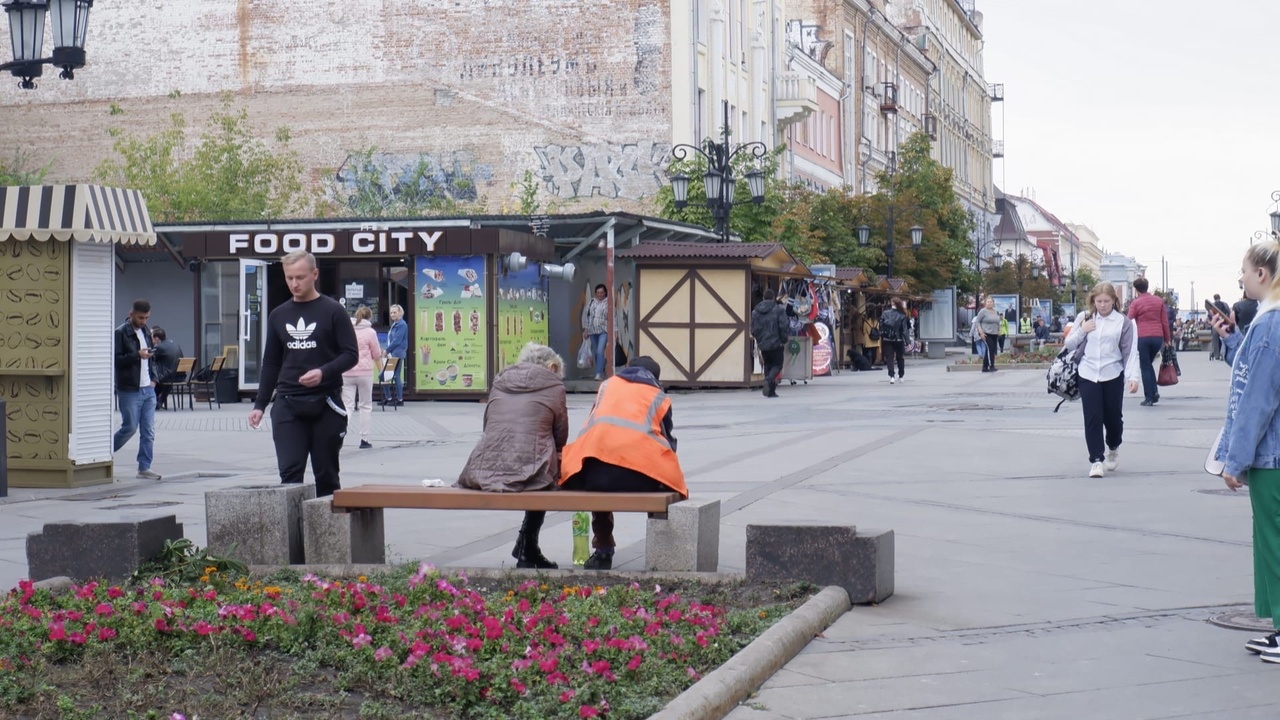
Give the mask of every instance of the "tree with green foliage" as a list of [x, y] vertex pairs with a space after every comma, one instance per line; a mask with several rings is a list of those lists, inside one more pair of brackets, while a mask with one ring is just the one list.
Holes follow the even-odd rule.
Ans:
[[982, 275], [982, 287], [984, 295], [995, 294], [1018, 294], [1023, 298], [1043, 298], [1052, 299], [1058, 297], [1060, 291], [1053, 286], [1049, 278], [1035, 261], [1025, 254], [1020, 254], [1016, 257], [997, 266], [989, 266], [984, 269]]
[[[760, 161], [744, 153], [733, 159], [733, 172], [736, 179], [732, 210], [729, 217], [730, 232], [746, 242], [787, 242], [776, 237], [773, 226], [774, 222], [785, 209], [788, 193], [787, 184], [778, 179], [778, 166], [779, 148]], [[658, 191], [656, 198], [660, 217], [710, 227], [716, 226], [712, 212], [705, 204], [705, 188], [703, 177], [708, 167], [706, 159], [695, 153], [692, 159], [672, 161], [668, 168], [668, 175], [682, 174], [689, 177], [688, 204], [682, 209], [676, 208], [672, 187], [665, 183]], [[765, 195], [762, 204], [753, 203], [745, 174], [758, 167], [765, 173]], [[802, 249], [788, 247], [794, 254]]]
[[16, 149], [11, 160], [0, 159], [0, 186], [15, 186], [42, 185], [51, 165], [36, 166], [29, 152], [22, 149]]
[[[296, 217], [311, 208], [316, 197], [304, 184], [304, 169], [295, 151], [289, 148], [290, 133], [287, 127], [277, 129], [271, 144], [258, 137], [250, 125], [246, 108], [235, 108], [231, 94], [225, 94], [220, 109], [210, 114], [208, 126], [188, 149], [187, 119], [179, 112], [170, 116], [168, 127], [150, 136], [138, 135], [119, 127], [110, 128], [114, 155], [101, 162], [93, 174], [96, 181], [141, 190], [154, 222], [254, 220]], [[113, 104], [112, 115], [125, 114]]]

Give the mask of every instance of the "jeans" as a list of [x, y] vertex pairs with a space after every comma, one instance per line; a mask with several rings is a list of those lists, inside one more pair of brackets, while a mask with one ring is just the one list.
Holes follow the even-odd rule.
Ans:
[[598, 333], [596, 334], [590, 334], [588, 337], [594, 357], [595, 365], [595, 375], [603, 377], [605, 371], [607, 358], [605, 354], [607, 345], [608, 333]]
[[403, 402], [403, 370], [405, 361], [405, 357], [399, 357], [393, 376], [394, 388], [394, 400], [398, 402]]
[[1113, 379], [1097, 383], [1081, 378], [1078, 382], [1083, 410], [1086, 442], [1091, 462], [1104, 462], [1106, 449], [1117, 449], [1122, 443], [1123, 422], [1122, 413], [1125, 378], [1123, 374]]
[[1140, 365], [1144, 395], [1146, 400], [1154, 402], [1158, 393], [1158, 389], [1156, 372], [1153, 366], [1153, 361], [1159, 359], [1161, 350], [1163, 346], [1163, 339], [1159, 337], [1139, 337], [1138, 346]]
[[114, 436], [114, 451], [118, 451], [137, 433], [141, 434], [137, 458], [139, 472], [149, 470], [153, 462], [155, 429], [155, 416], [157, 404], [155, 388], [148, 386], [135, 391], [117, 391], [117, 400], [122, 419], [121, 426]]

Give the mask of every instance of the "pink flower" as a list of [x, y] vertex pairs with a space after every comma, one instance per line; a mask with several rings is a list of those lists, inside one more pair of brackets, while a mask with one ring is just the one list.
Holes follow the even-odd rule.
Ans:
[[52, 641], [59, 640], [66, 640], [66, 635], [65, 630], [62, 622], [55, 621], [49, 625], [48, 639]]
[[599, 713], [596, 707], [588, 705], [584, 705], [580, 707], [579, 716], [581, 718], [591, 718], [598, 717]]
[[371, 645], [372, 639], [368, 634], [361, 633], [352, 640], [353, 647], [358, 649]]
[[100, 603], [95, 608], [95, 613], [100, 616], [110, 616], [114, 614], [114, 607], [108, 603]]
[[687, 667], [686, 671], [689, 677], [696, 680], [701, 677], [699, 673], [692, 667]]
[[107, 594], [110, 599], [118, 599], [124, 597], [124, 592], [118, 587], [113, 587], [108, 588]]
[[178, 712], [174, 712], [169, 716], [169, 720], [186, 720], [186, 717], [182, 714]]
[[642, 656], [636, 654], [627, 664], [627, 669], [633, 671], [639, 668], [643, 661]]
[[593, 628], [598, 626], [600, 621], [598, 617], [590, 617], [587, 622], [588, 626]]
[[98, 631], [97, 636], [99, 641], [106, 641], [116, 637], [117, 632], [113, 629], [108, 627], [101, 627]]
[[510, 681], [510, 686], [514, 689], [516, 693], [523, 696], [528, 692], [526, 685], [519, 681], [519, 679], [513, 677]]
[[387, 646], [383, 646], [374, 652], [374, 657], [376, 661], [381, 662], [386, 660], [392, 657], [394, 653]]
[[597, 640], [590, 639], [583, 641], [583, 650], [585, 654], [591, 654], [598, 650], [601, 646], [601, 642]]
[[546, 678], [546, 682], [550, 685], [568, 684], [568, 677], [559, 671], [551, 672]]
[[573, 690], [566, 690], [560, 694], [559, 699], [560, 703], [565, 703], [572, 699], [577, 693]]
[[554, 672], [558, 666], [558, 658], [554, 657], [550, 657], [539, 661], [539, 667], [542, 672], [547, 673]]
[[194, 629], [199, 636], [206, 636], [214, 633], [216, 629], [206, 621], [202, 620], [194, 624]]

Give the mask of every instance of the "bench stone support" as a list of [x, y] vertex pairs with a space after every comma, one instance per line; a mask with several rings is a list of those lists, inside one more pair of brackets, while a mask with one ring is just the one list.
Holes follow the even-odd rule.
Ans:
[[250, 565], [282, 565], [303, 563], [305, 559], [302, 531], [302, 508], [304, 501], [315, 498], [315, 486], [308, 484], [275, 484], [256, 486], [246, 486], [207, 492], [205, 496], [209, 554], [227, 556]]
[[682, 571], [715, 572], [719, 568], [720, 501], [700, 498], [691, 498], [669, 506], [665, 518], [650, 516], [647, 522], [646, 549], [646, 568], [651, 571]]
[[46, 523], [42, 531], [28, 534], [26, 547], [30, 578], [36, 581], [61, 576], [83, 581], [92, 578], [105, 578], [112, 581], [124, 580], [146, 562], [156, 557], [163, 548], [166, 541], [182, 539], [184, 529], [173, 514], [154, 518], [95, 523]]
[[789, 524], [785, 525], [747, 525], [746, 572], [748, 582], [777, 580], [808, 581], [820, 586], [837, 585], [845, 588], [854, 604], [879, 603], [894, 593], [894, 534], [892, 530], [858, 530], [853, 526], [832, 526], [809, 524]]
[[303, 542], [306, 561], [310, 564], [384, 564], [386, 559], [384, 512], [382, 508], [376, 508], [334, 513], [330, 497], [305, 500], [303, 504]]

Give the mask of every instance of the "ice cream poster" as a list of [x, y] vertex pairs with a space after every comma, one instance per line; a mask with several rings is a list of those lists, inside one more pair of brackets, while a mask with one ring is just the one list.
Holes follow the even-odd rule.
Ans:
[[547, 345], [549, 333], [548, 302], [545, 284], [540, 275], [538, 266], [535, 262], [521, 272], [509, 272], [498, 278], [498, 314], [497, 341], [499, 354], [497, 367], [498, 371], [516, 362], [523, 347], [530, 342]]
[[415, 265], [415, 327], [414, 331], [415, 385], [419, 392], [487, 391], [486, 359], [488, 355], [484, 256], [418, 256]]

